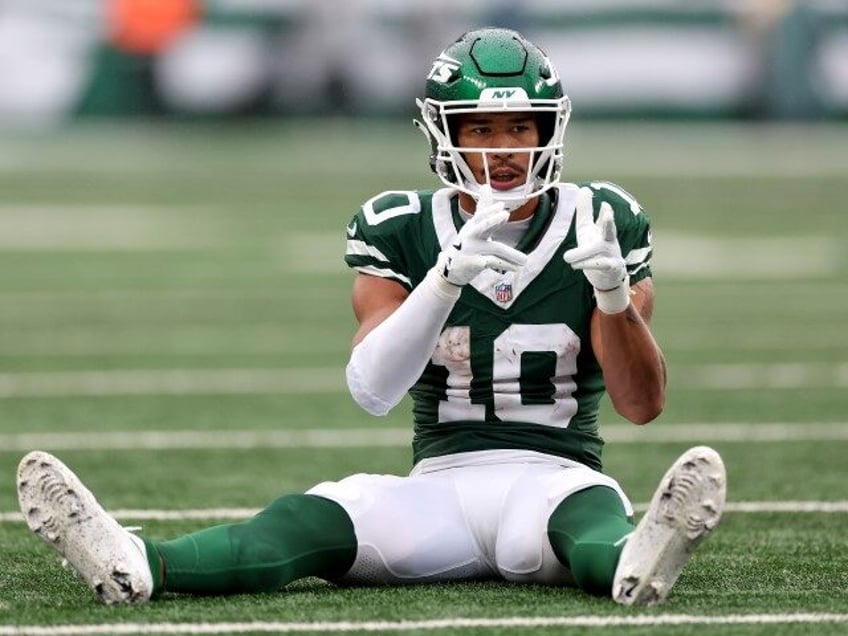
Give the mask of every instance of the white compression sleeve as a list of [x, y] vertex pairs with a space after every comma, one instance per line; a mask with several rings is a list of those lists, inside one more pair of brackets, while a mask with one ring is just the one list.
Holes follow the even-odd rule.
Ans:
[[431, 357], [445, 322], [461, 292], [461, 288], [448, 283], [434, 268], [393, 313], [369, 333], [353, 349], [346, 369], [347, 383], [354, 400], [365, 410], [374, 415], [384, 415], [399, 402], [412, 385], [417, 381]]

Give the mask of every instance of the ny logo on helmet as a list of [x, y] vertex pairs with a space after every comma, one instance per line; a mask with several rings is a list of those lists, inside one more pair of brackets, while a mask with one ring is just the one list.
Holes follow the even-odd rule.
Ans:
[[526, 91], [520, 87], [500, 87], [498, 88], [486, 88], [482, 90], [479, 98], [481, 102], [500, 101], [521, 102], [528, 103], [529, 99]]
[[432, 80], [441, 83], [447, 83], [451, 78], [455, 72], [459, 70], [461, 63], [457, 60], [446, 55], [441, 54], [434, 62], [430, 72], [427, 77], [428, 80]]

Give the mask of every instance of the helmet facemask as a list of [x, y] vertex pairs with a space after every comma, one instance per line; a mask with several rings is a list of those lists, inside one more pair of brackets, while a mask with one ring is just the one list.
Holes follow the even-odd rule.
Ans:
[[[432, 151], [430, 165], [443, 183], [477, 198], [482, 185], [491, 184], [495, 198], [513, 210], [551, 188], [559, 179], [564, 162], [563, 151], [565, 131], [571, 112], [570, 101], [564, 92], [556, 70], [542, 50], [514, 30], [494, 27], [486, 27], [465, 33], [436, 58], [426, 79], [423, 99], [416, 100], [422, 118], [415, 122], [428, 138]], [[526, 148], [460, 147], [457, 142], [456, 120], [461, 114], [479, 114], [530, 113], [535, 120], [538, 130], [538, 145]], [[524, 183], [509, 190], [498, 189], [491, 179], [492, 156], [505, 154], [530, 155]], [[471, 154], [483, 156], [484, 175], [474, 174], [467, 159]], [[471, 163], [478, 165], [476, 156]]]
[[[480, 185], [464, 157], [467, 153], [482, 154], [485, 174], [485, 183], [491, 185], [491, 155], [505, 153], [530, 155], [524, 184], [508, 190], [493, 188], [494, 200], [503, 202], [508, 210], [515, 209], [554, 186], [559, 180], [564, 163], [564, 137], [571, 110], [569, 99], [565, 96], [554, 99], [529, 99], [521, 88], [485, 89], [479, 99], [443, 101], [430, 98], [415, 100], [421, 112], [421, 120], [415, 122], [429, 140], [432, 148], [431, 167], [443, 183], [478, 198]], [[490, 147], [462, 147], [457, 145], [454, 125], [458, 115], [469, 113], [502, 113], [506, 112], [530, 112], [536, 121], [539, 133], [539, 146], [494, 148]], [[511, 97], [491, 97], [505, 94]]]

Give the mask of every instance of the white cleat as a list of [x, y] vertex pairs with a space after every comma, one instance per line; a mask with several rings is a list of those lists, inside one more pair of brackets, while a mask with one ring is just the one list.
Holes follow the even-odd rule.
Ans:
[[664, 476], [651, 501], [648, 509], [624, 547], [614, 576], [612, 596], [616, 602], [627, 605], [655, 605], [663, 602], [698, 544], [711, 533], [720, 520], [726, 497], [726, 474], [722, 459], [716, 451], [706, 446], [699, 446], [690, 449], [678, 458]]
[[153, 589], [153, 582], [143, 542], [120, 525], [102, 508], [93, 495], [70, 469], [54, 456], [42, 451], [34, 451], [27, 454], [20, 462], [17, 475], [17, 487], [20, 506], [28, 527], [57, 550], [62, 556], [84, 579], [100, 600], [107, 604], [140, 603], [149, 600]]

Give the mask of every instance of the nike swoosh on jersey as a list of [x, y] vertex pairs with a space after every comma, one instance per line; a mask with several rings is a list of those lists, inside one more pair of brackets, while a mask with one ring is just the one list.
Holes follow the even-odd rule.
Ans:
[[355, 219], [350, 225], [346, 227], [346, 231], [348, 236], [350, 237], [354, 237], [356, 233], [357, 227], [357, 222]]

